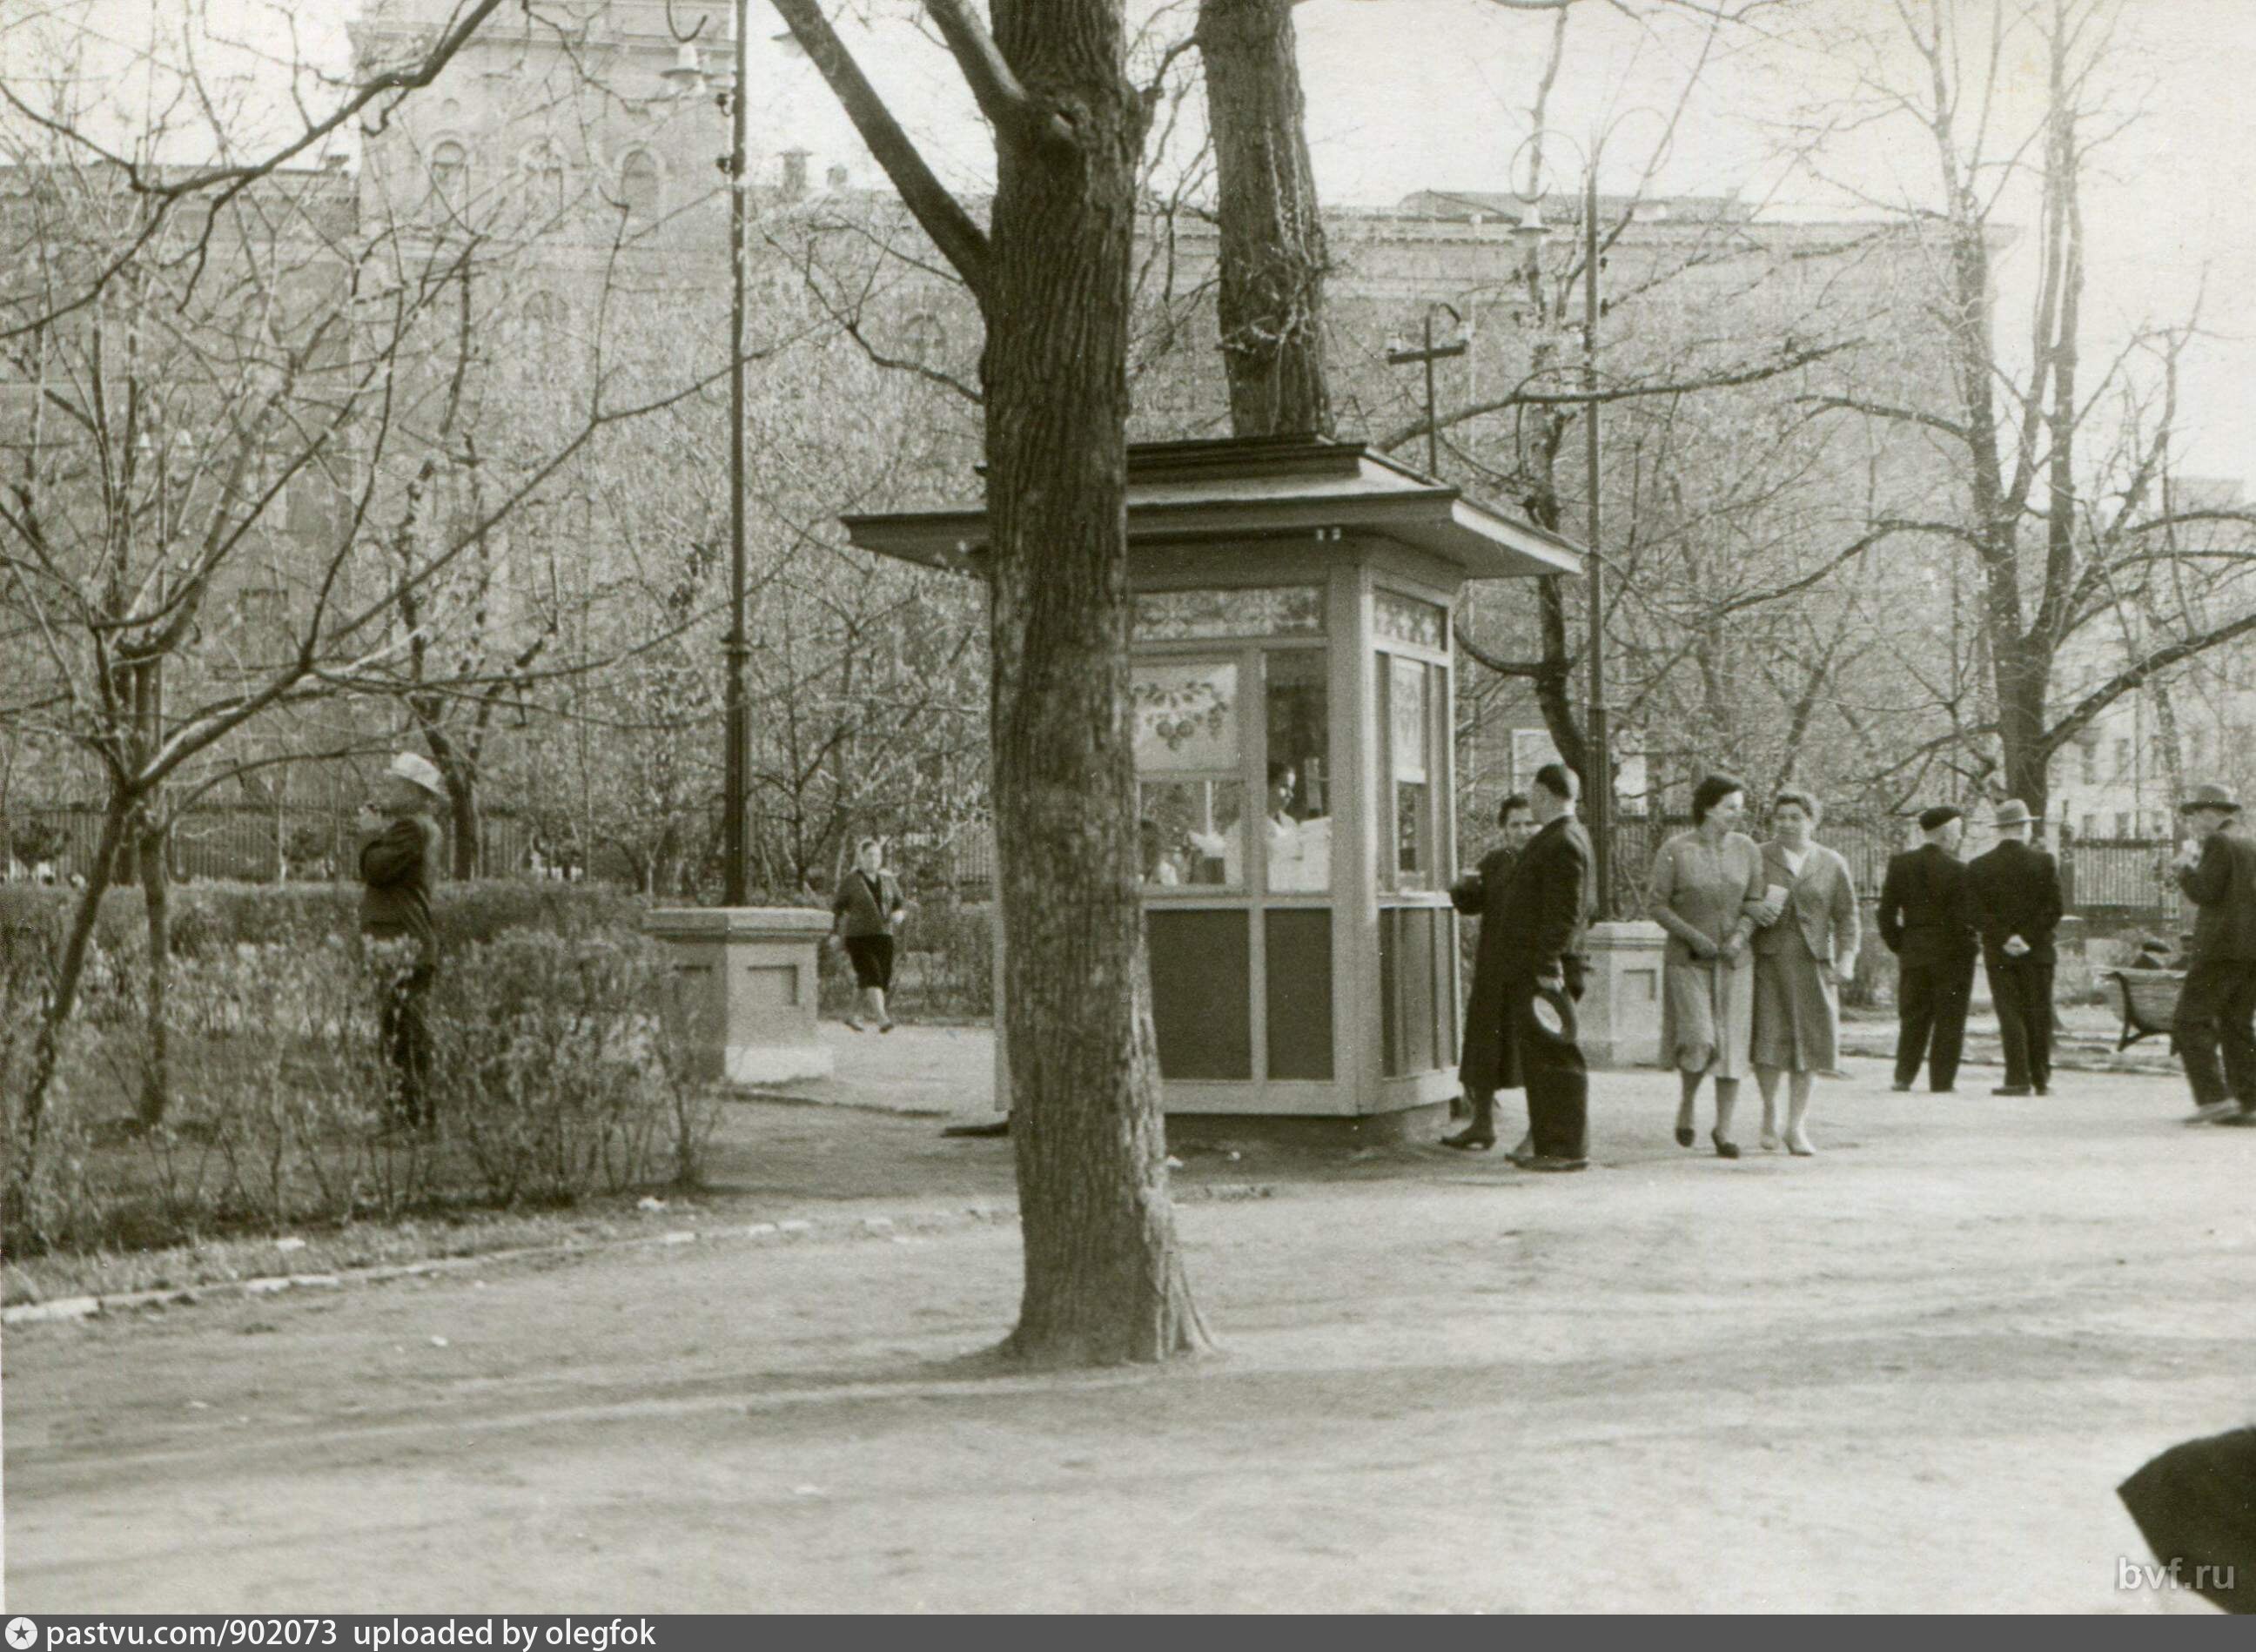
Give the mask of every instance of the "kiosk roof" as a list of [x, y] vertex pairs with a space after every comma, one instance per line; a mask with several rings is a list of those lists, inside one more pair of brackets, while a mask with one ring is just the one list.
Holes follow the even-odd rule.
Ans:
[[[1357, 443], [1288, 436], [1132, 444], [1129, 449], [1128, 517], [1132, 547], [1374, 534], [1414, 546], [1460, 568], [1470, 579], [1581, 574], [1584, 550], [1572, 541], [1470, 498]], [[956, 571], [981, 572], [989, 544], [983, 507], [842, 517], [853, 544], [881, 554]]]

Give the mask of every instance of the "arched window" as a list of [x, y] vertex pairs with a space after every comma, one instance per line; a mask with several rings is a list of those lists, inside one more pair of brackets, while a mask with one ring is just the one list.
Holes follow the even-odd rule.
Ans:
[[443, 218], [459, 215], [466, 203], [469, 158], [466, 147], [457, 140], [443, 139], [432, 148], [429, 160], [431, 216]]
[[657, 160], [647, 150], [631, 150], [622, 160], [619, 170], [621, 203], [630, 220], [647, 223], [660, 214], [661, 178]]

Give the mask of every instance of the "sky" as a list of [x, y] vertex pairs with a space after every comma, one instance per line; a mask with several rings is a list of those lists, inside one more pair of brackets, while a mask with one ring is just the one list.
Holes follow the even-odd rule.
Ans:
[[[2106, 359], [2137, 328], [2201, 315], [2206, 330], [2184, 376], [2182, 471], [2246, 479], [2256, 491], [2256, 205], [2242, 159], [2256, 152], [2256, 108], [2245, 67], [2256, 60], [2256, 0], [2126, 0], [2123, 25], [2102, 66], [2111, 108], [2138, 117], [2108, 143], [2085, 190], [2090, 268], [2087, 360]], [[1736, 193], [1778, 214], [1837, 215], [1884, 201], [1933, 200], [1933, 165], [1900, 127], [1872, 126], [1829, 144], [1822, 178], [1788, 161], [1787, 123], [1810, 104], [1838, 110], [1854, 93], [1857, 58], [1841, 37], [1885, 25], [1893, 9], [1876, 0], [1805, 0], [1772, 11], [1766, 30], [1727, 32], [1691, 74], [1704, 32], [1688, 14], [1652, 29], [1633, 25], [1604, 0], [1578, 0], [1548, 121], [1576, 139], [1611, 122], [1602, 188], [1632, 187], [1681, 100], [1683, 110], [1653, 187], [1667, 193]], [[1553, 29], [1550, 18], [1474, 0], [1308, 0], [1294, 10], [1319, 194], [1329, 205], [1385, 205], [1421, 188], [1504, 189]], [[152, 19], [200, 4], [233, 46], [206, 53], [249, 109], [286, 81], [274, 67], [294, 54], [342, 71], [342, 7], [255, 0], [0, 0], [0, 74], [20, 88], [49, 66], [34, 40], [64, 16], [116, 42], [146, 38]], [[875, 80], [948, 181], [976, 190], [991, 172], [989, 142], [944, 51], [904, 22], [907, 0], [874, 0], [878, 28], [849, 32]], [[805, 63], [788, 65], [767, 39], [781, 25], [758, 3], [752, 31], [793, 123], [807, 128], [819, 155], [850, 145], [842, 117]], [[2000, 266], [1999, 328], [2006, 338], [2022, 333], [2032, 259], [2026, 237]], [[1999, 82], [2000, 131], [2025, 125], [2041, 106], [2034, 61], [2014, 64]], [[1192, 15], [1191, 0], [1130, 0], [1135, 15], [1180, 30]], [[2027, 223], [2034, 203], [2020, 190], [2007, 194], [2001, 215]], [[1558, 183], [1572, 187], [1573, 156], [1554, 145]], [[1949, 0], [1961, 18], [1985, 16], [1988, 0]]]

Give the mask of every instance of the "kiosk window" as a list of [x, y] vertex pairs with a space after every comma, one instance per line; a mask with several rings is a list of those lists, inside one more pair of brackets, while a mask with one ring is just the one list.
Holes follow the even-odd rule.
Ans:
[[1263, 826], [1267, 887], [1274, 893], [1321, 893], [1329, 891], [1331, 820], [1329, 804], [1329, 731], [1327, 660], [1321, 650], [1271, 651], [1265, 659], [1266, 760]]
[[1245, 885], [1246, 805], [1241, 765], [1243, 752], [1237, 664], [1228, 661], [1146, 660], [1136, 665], [1132, 688], [1134, 718], [1134, 753], [1139, 777], [1140, 879], [1146, 888], [1197, 886], [1243, 888]]
[[1381, 699], [1379, 726], [1385, 747], [1381, 772], [1388, 777], [1392, 849], [1386, 881], [1393, 887], [1424, 887], [1431, 885], [1434, 858], [1433, 798], [1428, 667], [1416, 660], [1381, 653], [1378, 681]]

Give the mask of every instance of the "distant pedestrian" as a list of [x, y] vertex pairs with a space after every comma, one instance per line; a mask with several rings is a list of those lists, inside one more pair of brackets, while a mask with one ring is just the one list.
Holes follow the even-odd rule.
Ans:
[[1993, 822], [2001, 842], [1969, 865], [1970, 900], [2001, 1034], [2006, 1081], [1991, 1092], [2001, 1096], [2048, 1095], [2054, 1019], [2052, 994], [2055, 962], [2054, 934], [2064, 913], [2057, 866], [2050, 855], [2031, 844], [2034, 821], [2024, 801], [2008, 798], [1998, 805]]
[[1779, 914], [1757, 928], [1753, 939], [1755, 986], [1751, 1055], [1763, 1102], [1762, 1147], [1770, 1151], [1780, 1146], [1776, 1105], [1780, 1076], [1787, 1078], [1790, 1103], [1783, 1140], [1792, 1154], [1807, 1157], [1816, 1151], [1806, 1128], [1815, 1076], [1838, 1068], [1839, 997], [1842, 983], [1851, 978], [1861, 943], [1861, 921], [1853, 875], [1841, 855], [1814, 839], [1822, 807], [1808, 792], [1787, 788], [1772, 802], [1773, 838], [1762, 846], [1766, 897], [1780, 906]]
[[[1472, 980], [1465, 1009], [1459, 1067], [1459, 1081], [1472, 1112], [1467, 1128], [1444, 1139], [1445, 1145], [1466, 1151], [1486, 1151], [1496, 1143], [1495, 1098], [1498, 1090], [1519, 1088], [1524, 1082], [1516, 1061], [1505, 1063], [1510, 1046], [1501, 1029], [1508, 962], [1505, 926], [1500, 920], [1513, 866], [1539, 829], [1528, 796], [1515, 792], [1502, 801], [1497, 819], [1504, 839], [1481, 860], [1477, 870], [1453, 885], [1449, 893], [1459, 913], [1481, 920]], [[1526, 1156], [1532, 1147], [1532, 1132], [1512, 1152], [1515, 1158]]]
[[403, 752], [393, 758], [373, 799], [362, 809], [358, 867], [363, 886], [359, 923], [380, 988], [380, 1042], [388, 1066], [387, 1104], [392, 1121], [427, 1130], [435, 1123], [435, 1103], [431, 1092], [432, 1051], [427, 1005], [439, 960], [430, 900], [441, 839], [433, 812], [445, 794], [440, 770], [421, 756]]
[[2175, 1019], [2175, 1037], [2196, 1107], [2189, 1122], [2256, 1122], [2256, 844], [2235, 830], [2241, 807], [2231, 792], [2219, 785], [2196, 786], [2180, 806], [2191, 834], [2173, 861], [2176, 882], [2198, 911]]
[[[842, 942], [856, 975], [857, 1008], [876, 1021], [881, 1033], [891, 1033], [894, 1025], [886, 1003], [893, 972], [898, 929], [908, 908], [895, 874], [884, 869], [884, 845], [876, 837], [864, 837], [857, 846], [856, 866], [842, 878], [833, 900], [835, 941]], [[850, 1013], [844, 1024], [854, 1032], [862, 1030], [863, 1021]]]
[[1674, 1135], [1680, 1147], [1694, 1146], [1696, 1100], [1702, 1080], [1713, 1077], [1717, 1122], [1710, 1134], [1717, 1156], [1736, 1160], [1741, 1154], [1731, 1133], [1738, 1088], [1750, 1066], [1754, 991], [1751, 937], [1759, 924], [1776, 918], [1777, 909], [1766, 904], [1762, 854], [1754, 841], [1738, 829], [1746, 812], [1745, 783], [1733, 776], [1715, 773], [1700, 781], [1692, 797], [1693, 830], [1668, 839], [1655, 856], [1648, 893], [1648, 912], [1670, 936], [1664, 950], [1661, 1018], [1663, 1061], [1679, 1072], [1681, 1094]]
[[1924, 810], [1917, 819], [1924, 841], [1920, 848], [1892, 856], [1885, 873], [1875, 920], [1882, 941], [1898, 958], [1898, 1032], [1893, 1089], [1908, 1092], [1924, 1063], [1931, 1093], [1952, 1094], [1962, 1054], [1978, 946], [1971, 925], [1967, 869], [1956, 854], [1964, 832], [1962, 811], [1944, 804]]

